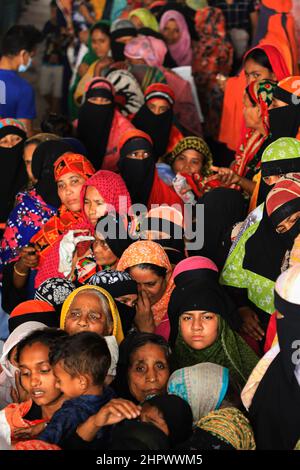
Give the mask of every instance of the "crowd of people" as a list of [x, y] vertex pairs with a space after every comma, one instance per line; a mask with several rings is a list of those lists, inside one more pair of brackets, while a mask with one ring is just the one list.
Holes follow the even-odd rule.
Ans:
[[[300, 450], [300, 187], [300, 148], [299, 1], [286, 0], [215, 0], [157, 1], [53, 0], [49, 2], [49, 19], [41, 32], [32, 25], [14, 24], [2, 36], [0, 62], [0, 157], [3, 169], [0, 176], [0, 266], [1, 286], [0, 337], [0, 443], [13, 450]], [[33, 63], [39, 75], [39, 92], [47, 104], [46, 115], [36, 115], [36, 89], [21, 76]]]

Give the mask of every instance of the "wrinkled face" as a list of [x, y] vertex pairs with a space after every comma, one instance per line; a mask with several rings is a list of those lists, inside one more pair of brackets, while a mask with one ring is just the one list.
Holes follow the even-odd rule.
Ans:
[[165, 292], [169, 278], [171, 276], [161, 277], [149, 269], [142, 269], [137, 266], [135, 266], [129, 269], [130, 275], [137, 283], [138, 287], [138, 291], [145, 291], [148, 295], [151, 305], [153, 305], [161, 299]]
[[84, 199], [84, 211], [89, 220], [93, 226], [96, 226], [98, 219], [106, 214], [107, 210], [106, 204], [104, 200], [98, 191], [94, 186], [87, 186], [87, 187]]
[[129, 307], [135, 307], [135, 306], [137, 302], [137, 298], [138, 298], [137, 294], [128, 294], [118, 297], [117, 297], [114, 299], [120, 302], [128, 306]]
[[186, 173], [190, 175], [195, 174], [201, 174], [201, 170], [203, 165], [204, 160], [204, 156], [199, 152], [193, 149], [187, 149], [177, 156], [174, 161], [172, 165], [173, 171], [176, 173]]
[[257, 129], [261, 124], [261, 115], [260, 110], [258, 106], [253, 106], [246, 92], [244, 95], [243, 103], [244, 103], [243, 113], [245, 120], [246, 127], [253, 129]]
[[290, 230], [300, 218], [300, 211], [298, 211], [285, 219], [279, 224], [277, 225], [276, 230], [277, 233], [284, 233]]
[[84, 331], [90, 331], [105, 336], [109, 335], [112, 331], [112, 327], [108, 322], [107, 318], [99, 298], [94, 292], [82, 292], [77, 294], [72, 303], [67, 314], [64, 328], [67, 333], [71, 335]]
[[53, 372], [56, 379], [56, 388], [62, 392], [66, 397], [70, 399], [78, 397], [82, 394], [82, 390], [80, 378], [78, 375], [73, 377], [64, 370], [63, 365], [63, 361], [59, 361], [56, 365], [53, 366]]
[[23, 157], [25, 164], [27, 173], [29, 180], [33, 182], [35, 184], [37, 181], [34, 177], [32, 173], [31, 164], [32, 166], [32, 156], [37, 146], [37, 144], [30, 144], [26, 146], [25, 146], [24, 150]]
[[107, 57], [110, 50], [110, 39], [108, 36], [98, 29], [95, 29], [92, 34], [91, 39], [92, 48], [97, 56], [97, 57], [101, 59]]
[[93, 251], [96, 262], [99, 267], [108, 266], [112, 266], [117, 263], [118, 259], [104, 239], [102, 235], [96, 232], [95, 235], [95, 240], [93, 243]]
[[22, 141], [22, 139], [20, 136], [13, 134], [9, 134], [4, 137], [0, 139], [0, 147], [5, 148], [12, 148]]
[[23, 387], [29, 394], [31, 399], [39, 406], [54, 404], [61, 396], [61, 391], [56, 388], [56, 379], [53, 373], [53, 369], [50, 365], [48, 356], [50, 348], [41, 343], [35, 343], [25, 347], [20, 354], [19, 363], [21, 382]]
[[249, 58], [245, 63], [244, 65], [244, 69], [246, 77], [247, 85], [254, 81], [260, 81], [266, 79], [276, 80], [276, 78], [275, 74], [268, 69], [269, 68], [264, 67], [253, 60], [253, 59]]
[[212, 345], [216, 340], [218, 336], [218, 318], [216, 314], [210, 312], [202, 311], [192, 311], [183, 313], [180, 317], [180, 326], [181, 332], [183, 339], [187, 345], [196, 350], [201, 350], [206, 348]]
[[150, 153], [148, 151], [144, 150], [136, 150], [126, 155], [126, 158], [139, 160], [143, 160], [148, 158], [150, 157]]
[[167, 44], [168, 45], [172, 45], [177, 43], [180, 39], [181, 35], [180, 30], [176, 21], [172, 19], [170, 19], [166, 24], [162, 31], [160, 32], [162, 33]]
[[168, 363], [164, 351], [160, 346], [148, 343], [132, 353], [128, 373], [128, 379], [129, 389], [132, 395], [140, 402], [144, 401], [148, 396], [155, 395], [160, 395], [166, 392], [166, 388], [170, 373]]
[[146, 103], [146, 104], [149, 109], [153, 114], [158, 115], [165, 113], [169, 108], [170, 110], [170, 105], [168, 101], [164, 99], [156, 98], [154, 99], [152, 99]]
[[85, 181], [84, 177], [76, 173], [71, 172], [59, 177], [61, 178], [57, 181], [58, 195], [61, 201], [70, 211], [75, 212], [79, 212], [81, 207], [80, 202], [80, 195], [81, 189]]
[[153, 424], [155, 427], [159, 428], [162, 432], [168, 436], [169, 434], [169, 430], [166, 422], [164, 419], [163, 415], [159, 409], [155, 407], [150, 405], [145, 402], [145, 403], [142, 407], [140, 418], [140, 421]]

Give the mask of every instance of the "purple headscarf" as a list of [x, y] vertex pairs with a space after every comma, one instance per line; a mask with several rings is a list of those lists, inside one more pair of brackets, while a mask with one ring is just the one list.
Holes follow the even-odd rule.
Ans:
[[173, 10], [167, 10], [162, 16], [160, 22], [160, 30], [162, 33], [165, 26], [169, 20], [173, 20], [177, 23], [181, 36], [178, 42], [174, 44], [168, 46], [170, 52], [173, 58], [176, 62], [178, 66], [191, 65], [192, 59], [192, 55], [191, 38], [186, 21], [184, 17], [180, 12]]

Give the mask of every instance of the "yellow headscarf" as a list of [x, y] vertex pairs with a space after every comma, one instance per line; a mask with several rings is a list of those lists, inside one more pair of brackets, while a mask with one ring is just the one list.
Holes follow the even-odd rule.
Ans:
[[108, 302], [113, 320], [113, 330], [112, 334], [116, 339], [119, 345], [124, 338], [121, 320], [119, 314], [118, 310], [113, 298], [107, 291], [102, 288], [98, 286], [89, 285], [85, 285], [78, 288], [71, 293], [64, 302], [62, 307], [60, 321], [60, 328], [64, 330], [65, 328], [65, 323], [67, 314], [72, 303], [77, 294], [86, 290], [91, 289], [95, 290], [99, 292], [104, 295]]

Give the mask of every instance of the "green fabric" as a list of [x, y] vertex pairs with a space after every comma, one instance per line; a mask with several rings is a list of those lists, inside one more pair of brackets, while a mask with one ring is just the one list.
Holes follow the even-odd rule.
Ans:
[[159, 32], [159, 26], [157, 21], [155, 17], [150, 11], [145, 8], [140, 8], [133, 10], [129, 15], [129, 19], [130, 19], [134, 16], [138, 17], [145, 27], [147, 27], [157, 32]]
[[207, 0], [186, 0], [186, 5], [192, 9], [196, 11], [206, 7], [208, 6]]
[[188, 367], [198, 363], [209, 362], [228, 368], [230, 372], [230, 377], [240, 390], [246, 383], [252, 371], [257, 364], [259, 359], [252, 350], [239, 335], [232, 330], [224, 319], [218, 315], [218, 319], [219, 331], [217, 340], [209, 347], [201, 350], [196, 350], [187, 345], [184, 341], [180, 330], [175, 344], [174, 357], [177, 367], [180, 368]]
[[136, 65], [128, 65], [128, 71], [134, 76], [138, 82], [144, 94], [147, 87], [153, 83], [167, 83], [164, 73], [160, 69], [156, 67], [150, 67], [143, 64]]
[[261, 162], [265, 163], [273, 161], [290, 159], [295, 158], [300, 158], [300, 141], [294, 138], [288, 137], [282, 137], [277, 140], [269, 145], [265, 150], [262, 155]]
[[234, 287], [247, 289], [248, 295], [248, 299], [265, 312], [271, 314], [275, 311], [274, 302], [274, 282], [264, 277], [250, 271], [243, 267], [243, 263], [245, 255], [245, 245], [249, 238], [255, 233], [259, 226], [260, 220], [249, 227], [247, 229], [242, 235], [234, 249], [228, 257], [220, 277], [220, 283], [226, 285]]

